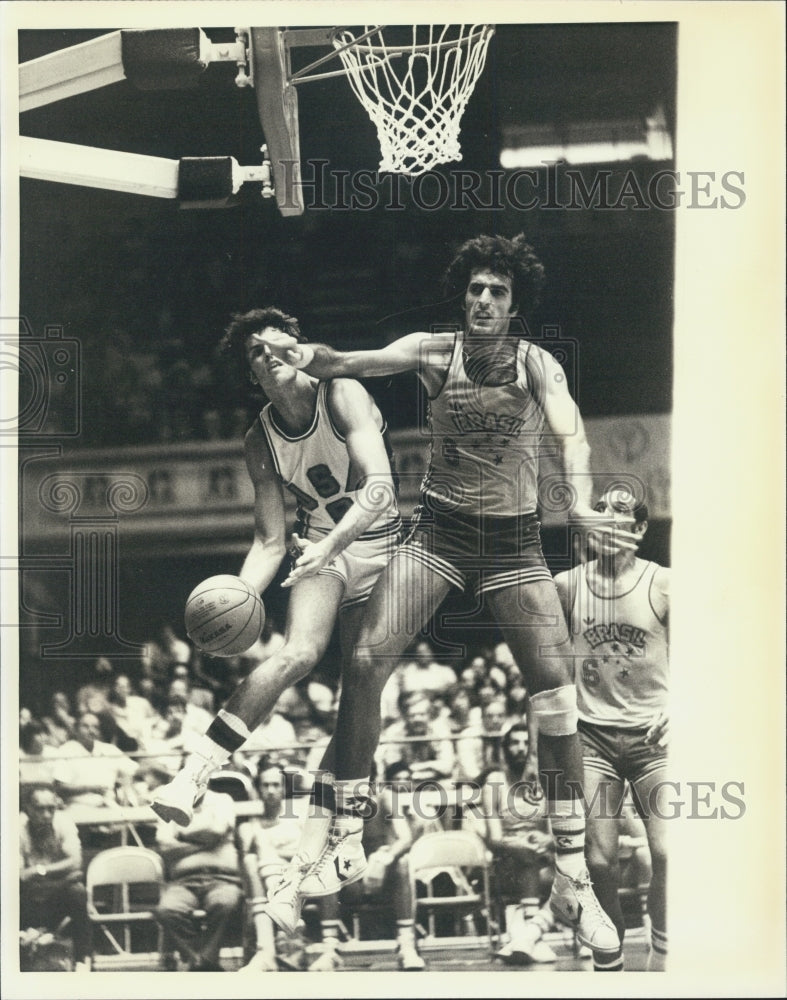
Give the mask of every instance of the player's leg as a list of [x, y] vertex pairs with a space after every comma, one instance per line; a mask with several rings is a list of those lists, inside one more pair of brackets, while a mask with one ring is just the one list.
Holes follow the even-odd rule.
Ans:
[[425, 961], [417, 951], [412, 892], [409, 874], [409, 863], [407, 854], [390, 864], [383, 886], [383, 892], [391, 899], [391, 908], [395, 917], [397, 930], [397, 956], [399, 967], [404, 971], [422, 971], [425, 967]]
[[[381, 729], [380, 700], [382, 689], [404, 651], [431, 617], [451, 586], [444, 576], [400, 549], [380, 575], [365, 606], [355, 648], [342, 670], [342, 692], [334, 737], [325, 754], [323, 762], [335, 765], [336, 782], [346, 782], [348, 789], [368, 781]], [[296, 926], [303, 898], [333, 894], [353, 878], [359, 878], [365, 868], [365, 855], [361, 861], [362, 818], [351, 802], [352, 793], [341, 803], [342, 813], [336, 799], [336, 783], [320, 779], [318, 791], [324, 815], [332, 811], [337, 818], [324, 833], [323, 846], [308, 872], [291, 867], [279, 887], [272, 893], [267, 912], [282, 929], [290, 931]], [[305, 825], [302, 841], [313, 852], [314, 842]], [[343, 871], [343, 863], [350, 861], [350, 868]], [[309, 828], [317, 832], [317, 824]]]
[[651, 948], [647, 966], [649, 971], [661, 971], [665, 970], [668, 945], [666, 915], [666, 889], [667, 867], [666, 826], [665, 816], [671, 815], [670, 793], [674, 795], [674, 787], [666, 783], [665, 768], [659, 767], [640, 777], [632, 783], [633, 798], [645, 826], [650, 850], [652, 871], [647, 902], [651, 928]]
[[381, 732], [381, 698], [382, 690], [405, 650], [430, 620], [448, 593], [452, 583], [439, 567], [428, 565], [400, 549], [383, 571], [366, 605], [353, 653], [343, 668], [343, 687], [336, 727], [335, 750], [337, 778], [351, 780], [368, 777]]
[[[286, 885], [298, 885], [303, 874], [317, 859], [330, 839], [332, 846], [331, 857], [327, 861], [328, 885], [311, 886], [319, 891], [313, 895], [323, 895], [322, 888], [332, 892], [359, 879], [366, 867], [366, 856], [361, 843], [364, 816], [371, 789], [370, 774], [355, 780], [337, 780], [335, 773], [335, 741], [339, 731], [338, 725], [321, 759], [320, 768], [314, 775], [307, 813], [296, 853], [277, 891], [272, 895], [271, 902], [275, 905], [279, 897], [286, 892], [288, 897], [280, 919], [292, 922], [287, 913], [292, 899]], [[358, 635], [365, 605], [359, 604], [342, 610], [339, 615], [340, 647], [344, 663], [350, 658]], [[347, 683], [343, 675], [341, 702], [346, 697]], [[292, 920], [297, 915], [293, 909]]]
[[330, 639], [344, 588], [343, 582], [336, 576], [324, 574], [299, 581], [292, 589], [289, 600], [284, 646], [254, 669], [235, 690], [209, 726], [198, 747], [172, 782], [159, 788], [151, 803], [155, 812], [164, 819], [185, 825], [192, 819], [194, 802], [204, 791], [210, 774], [229, 760], [272, 709], [284, 690], [308, 674], [323, 655]]
[[568, 631], [555, 587], [547, 572], [544, 579], [523, 576], [520, 582], [497, 588], [489, 580], [485, 598], [522, 673], [530, 696], [530, 708], [535, 714], [538, 724], [539, 768], [555, 845], [556, 874], [551, 899], [555, 915], [574, 926], [581, 942], [597, 951], [617, 952], [620, 943], [614, 927], [595, 897], [584, 860], [585, 816], [582, 795], [583, 768], [581, 746], [577, 730], [576, 696]]
[[618, 850], [619, 844], [619, 826], [618, 817], [625, 791], [625, 783], [606, 762], [599, 759], [599, 767], [594, 766], [595, 757], [585, 757], [584, 792], [587, 809], [586, 826], [586, 859], [596, 896], [614, 924], [621, 943], [620, 950], [616, 953], [594, 951], [594, 971], [623, 971], [622, 945], [625, 927], [625, 923], [619, 897], [620, 873]]

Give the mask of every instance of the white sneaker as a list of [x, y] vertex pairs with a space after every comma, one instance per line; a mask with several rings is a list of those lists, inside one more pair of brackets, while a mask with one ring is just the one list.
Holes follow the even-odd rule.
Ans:
[[293, 935], [300, 921], [301, 911], [305, 896], [300, 891], [301, 883], [313, 864], [304, 855], [296, 855], [284, 870], [280, 879], [270, 892], [268, 901], [262, 910], [278, 927], [289, 935]]
[[249, 972], [259, 972], [278, 971], [278, 965], [275, 956], [269, 954], [261, 950], [255, 953], [247, 964], [237, 970], [242, 973]]
[[341, 957], [337, 954], [336, 945], [332, 944], [325, 946], [322, 952], [308, 967], [308, 971], [312, 972], [323, 971], [335, 971], [343, 965]]
[[601, 906], [594, 892], [588, 871], [585, 868], [579, 878], [572, 878], [555, 869], [555, 876], [549, 902], [553, 913], [558, 920], [574, 929], [580, 943], [598, 952], [616, 952], [620, 949], [621, 943], [614, 925]]
[[514, 962], [550, 963], [557, 961], [557, 956], [553, 949], [543, 940], [543, 930], [538, 924], [528, 920], [513, 936], [508, 946], [511, 957]]
[[156, 789], [150, 804], [154, 812], [164, 821], [173, 821], [181, 827], [187, 827], [192, 821], [195, 807], [204, 795], [207, 788], [208, 778], [213, 769], [213, 765], [206, 761], [202, 767], [186, 767], [176, 774], [172, 781]]
[[397, 955], [399, 967], [403, 971], [422, 971], [426, 968], [426, 963], [417, 950], [413, 942], [407, 941], [399, 941], [397, 949]]
[[339, 815], [333, 819], [326, 844], [318, 858], [312, 865], [299, 887], [300, 894], [304, 897], [317, 897], [331, 895], [337, 892], [344, 886], [352, 883], [361, 878], [367, 866], [366, 856], [361, 842], [364, 821], [359, 817]]

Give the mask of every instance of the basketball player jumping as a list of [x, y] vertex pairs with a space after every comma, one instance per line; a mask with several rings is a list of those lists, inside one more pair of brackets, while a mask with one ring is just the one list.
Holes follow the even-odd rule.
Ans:
[[[624, 797], [626, 780], [631, 784], [633, 800], [646, 828], [653, 868], [647, 903], [652, 937], [648, 969], [663, 971], [667, 949], [666, 918], [666, 788], [667, 738], [669, 570], [618, 546], [612, 537], [589, 539], [596, 552], [596, 559], [554, 577], [573, 640], [580, 732], [584, 759], [584, 790], [588, 804], [586, 857], [598, 897], [623, 939], [624, 920], [619, 900], [618, 831], [617, 813]], [[641, 540], [647, 529], [648, 510], [624, 488], [610, 489], [595, 507]], [[622, 950], [614, 954], [594, 954], [594, 968], [605, 971], [620, 971], [623, 967]]]
[[[213, 770], [223, 765], [271, 710], [283, 691], [309, 673], [323, 656], [338, 617], [341, 647], [348, 660], [356, 637], [363, 605], [400, 539], [401, 528], [384, 422], [374, 402], [358, 381], [342, 378], [321, 382], [273, 356], [267, 342], [272, 334], [300, 337], [297, 320], [271, 307], [236, 316], [223, 338], [222, 347], [236, 356], [270, 400], [244, 438], [246, 463], [254, 489], [254, 540], [238, 575], [262, 594], [271, 583], [286, 553], [285, 487], [297, 498], [298, 525], [291, 541], [295, 551], [292, 569], [282, 586], [290, 589], [284, 645], [245, 678], [218, 713], [197, 748], [172, 782], [158, 789], [151, 806], [160, 817], [186, 826]], [[333, 744], [327, 748], [324, 765], [333, 773]]]
[[[620, 937], [595, 897], [584, 859], [585, 814], [581, 798], [582, 762], [569, 636], [552, 577], [542, 555], [537, 514], [537, 477], [542, 436], [549, 434], [551, 449], [561, 455], [567, 492], [575, 498], [569, 515], [573, 523], [615, 533], [621, 544], [636, 545], [636, 539], [590, 507], [589, 451], [580, 414], [568, 390], [562, 368], [546, 351], [522, 338], [525, 331], [511, 322], [520, 307], [524, 312], [535, 306], [544, 270], [522, 235], [512, 239], [481, 237], [465, 243], [447, 270], [447, 290], [462, 297], [463, 329], [453, 332], [410, 334], [379, 350], [340, 353], [324, 345], [303, 345], [286, 336], [278, 337], [277, 351], [280, 357], [320, 378], [387, 375], [416, 370], [428, 393], [431, 455], [411, 533], [380, 576], [367, 605], [353, 658], [344, 666], [339, 722], [344, 737], [336, 744], [336, 785], [314, 782], [324, 810], [314, 810], [304, 827], [304, 851], [271, 896], [267, 913], [283, 928], [295, 927], [304, 897], [332, 893], [363, 870], [361, 800], [380, 733], [380, 692], [403, 651], [428, 622], [453, 586], [462, 590], [469, 582], [490, 608], [524, 676], [538, 722], [541, 773], [556, 850], [557, 872], [550, 903], [557, 916], [576, 927], [579, 939], [599, 952], [616, 953]], [[329, 829], [324, 816], [333, 809], [337, 813]], [[324, 849], [315, 856], [314, 844], [321, 835]]]

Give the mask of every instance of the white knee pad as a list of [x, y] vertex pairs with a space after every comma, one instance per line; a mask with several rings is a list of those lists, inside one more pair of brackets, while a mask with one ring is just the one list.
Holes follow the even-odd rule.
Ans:
[[577, 730], [578, 713], [577, 708], [576, 687], [572, 684], [549, 690], [538, 692], [530, 697], [530, 705], [536, 716], [537, 720], [539, 733], [549, 736], [566, 736], [574, 734]]

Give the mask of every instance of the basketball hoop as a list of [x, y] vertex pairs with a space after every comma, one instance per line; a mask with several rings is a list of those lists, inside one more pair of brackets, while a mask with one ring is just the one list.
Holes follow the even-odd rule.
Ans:
[[[376, 127], [381, 149], [380, 171], [418, 175], [440, 164], [462, 159], [459, 138], [461, 120], [468, 101], [484, 67], [489, 42], [494, 32], [492, 25], [415, 25], [401, 28], [367, 26], [356, 36], [350, 28], [337, 31], [332, 40], [353, 90]], [[407, 32], [410, 38], [398, 37], [396, 31]], [[388, 32], [388, 42], [382, 32]]]

